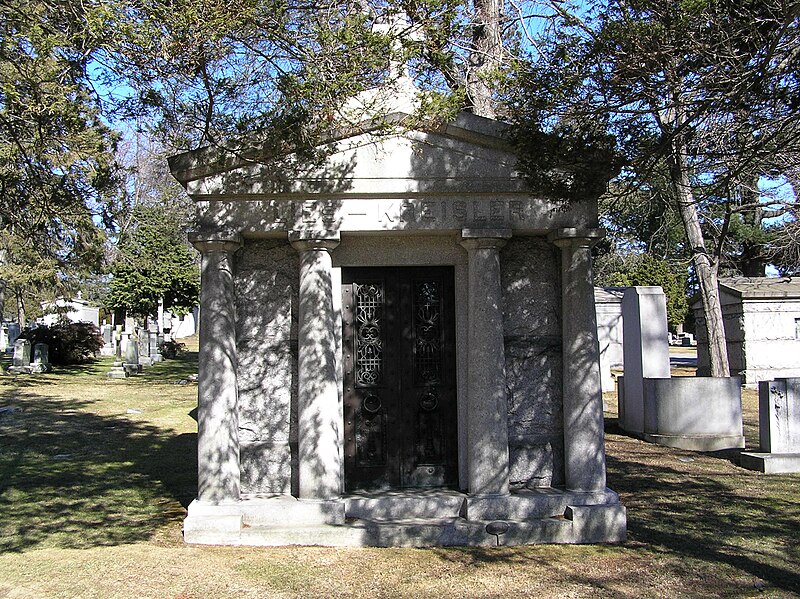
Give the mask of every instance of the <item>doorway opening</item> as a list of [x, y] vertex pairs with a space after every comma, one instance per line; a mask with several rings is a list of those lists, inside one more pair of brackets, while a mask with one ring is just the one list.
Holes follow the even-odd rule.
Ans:
[[457, 484], [457, 439], [453, 267], [408, 267], [370, 268], [342, 268], [344, 378], [345, 487], [348, 492], [416, 488], [455, 488]]

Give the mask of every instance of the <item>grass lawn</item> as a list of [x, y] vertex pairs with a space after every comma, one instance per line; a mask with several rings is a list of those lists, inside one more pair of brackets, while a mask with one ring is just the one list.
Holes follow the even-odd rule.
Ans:
[[[196, 352], [191, 351], [177, 360], [163, 362], [127, 380], [107, 380], [110, 358], [88, 366], [39, 376], [0, 376], [0, 598], [25, 597], [361, 597], [365, 596], [544, 597], [800, 597], [800, 475], [766, 476], [737, 467], [737, 452], [696, 453], [650, 445], [622, 434], [616, 424], [616, 397], [606, 394], [608, 485], [619, 492], [628, 510], [629, 541], [620, 546], [554, 546], [435, 549], [236, 548], [187, 546], [181, 540], [181, 522], [196, 486], [195, 425], [196, 385], [187, 379], [196, 369]], [[753, 391], [744, 391], [745, 432], [749, 448], [757, 445], [757, 397]]]

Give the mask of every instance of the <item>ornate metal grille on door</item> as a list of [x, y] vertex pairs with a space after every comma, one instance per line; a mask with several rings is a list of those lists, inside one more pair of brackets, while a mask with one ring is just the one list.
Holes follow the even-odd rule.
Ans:
[[383, 348], [381, 328], [383, 324], [384, 298], [383, 284], [379, 282], [364, 284], [353, 284], [355, 298], [356, 326], [355, 350], [356, 354], [356, 384], [360, 386], [374, 386], [380, 384], [383, 370]]
[[[383, 346], [384, 306], [385, 296], [383, 283], [379, 281], [352, 285], [354, 300], [355, 324], [355, 346], [354, 359], [356, 387], [362, 388], [379, 387], [383, 381]], [[378, 390], [365, 394], [355, 414], [355, 436], [357, 452], [357, 463], [361, 466], [382, 466], [386, 464], [385, 420], [386, 416]]]
[[456, 477], [456, 440], [452, 268], [435, 268], [343, 269], [343, 286], [345, 377], [345, 474], [348, 489], [362, 489], [419, 486], [425, 487], [454, 485]]

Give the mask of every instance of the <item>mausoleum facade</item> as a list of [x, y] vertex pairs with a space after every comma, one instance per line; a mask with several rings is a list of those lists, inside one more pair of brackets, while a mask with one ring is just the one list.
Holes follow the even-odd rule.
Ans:
[[432, 130], [361, 131], [330, 142], [324, 160], [308, 167], [291, 154], [274, 158], [245, 159], [206, 148], [171, 158], [171, 170], [197, 204], [197, 228], [190, 237], [202, 256], [198, 433], [198, 498], [191, 504], [183, 531], [188, 542], [239, 544], [405, 545], [512, 544], [543, 542], [615, 542], [625, 538], [625, 510], [606, 483], [602, 401], [590, 250], [600, 235], [594, 202], [565, 207], [531, 196], [518, 173], [500, 123], [463, 113], [452, 122]]

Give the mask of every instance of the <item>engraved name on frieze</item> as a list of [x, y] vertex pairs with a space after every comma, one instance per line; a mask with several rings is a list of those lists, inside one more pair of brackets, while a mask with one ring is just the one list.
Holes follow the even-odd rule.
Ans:
[[383, 224], [406, 223], [417, 223], [430, 226], [445, 225], [450, 223], [497, 224], [512, 222], [524, 223], [527, 219], [529, 207], [525, 201], [500, 199], [479, 200], [381, 200], [377, 201], [363, 200], [309, 200], [298, 202], [270, 202], [269, 215], [276, 224], [284, 224], [290, 221], [289, 214], [293, 213], [295, 222], [299, 221], [306, 225], [320, 222], [327, 225], [335, 225], [339, 219], [360, 218], [374, 219]]

